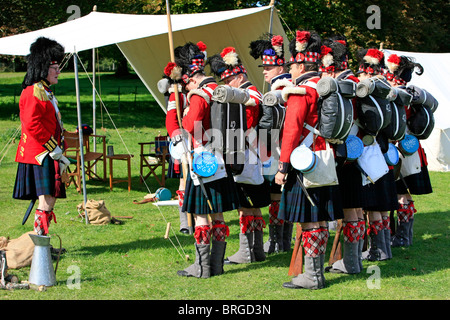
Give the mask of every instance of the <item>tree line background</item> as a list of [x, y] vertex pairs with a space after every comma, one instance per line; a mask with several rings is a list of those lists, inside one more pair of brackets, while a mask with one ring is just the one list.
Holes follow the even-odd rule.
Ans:
[[[315, 30], [324, 38], [339, 33], [347, 37], [351, 53], [355, 53], [358, 48], [379, 47], [381, 42], [387, 48], [404, 51], [425, 52], [450, 52], [448, 29], [450, 2], [438, 0], [377, 0], [365, 1], [343, 0], [276, 0], [275, 5], [289, 40], [293, 38], [296, 29]], [[79, 7], [81, 16], [88, 15], [96, 4], [100, 12], [136, 14], [166, 14], [166, 0], [43, 0], [39, 1], [29, 0], [2, 0], [2, 8], [0, 12], [0, 36], [3, 37], [40, 29], [66, 22], [74, 12], [67, 12], [67, 7], [75, 5]], [[172, 14], [220, 11], [246, 8], [269, 4], [271, 0], [170, 0], [170, 10]], [[126, 70], [126, 62], [116, 45], [100, 48], [100, 57], [117, 63], [119, 72]], [[371, 5], [379, 6], [381, 15], [379, 28], [369, 30], [367, 20], [373, 15], [366, 9]], [[13, 71], [24, 71], [25, 61], [22, 57], [0, 56], [0, 62], [15, 66]], [[350, 64], [355, 63], [350, 55]], [[88, 57], [91, 53], [83, 53]]]

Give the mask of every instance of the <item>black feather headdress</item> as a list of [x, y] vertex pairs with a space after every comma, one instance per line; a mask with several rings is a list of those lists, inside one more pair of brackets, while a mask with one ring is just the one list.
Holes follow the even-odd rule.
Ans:
[[44, 37], [39, 37], [30, 47], [30, 53], [27, 57], [27, 71], [22, 84], [23, 89], [37, 82], [47, 78], [49, 68], [51, 64], [60, 64], [64, 57], [64, 49], [62, 45], [55, 41]]
[[222, 80], [230, 76], [235, 75], [242, 73], [247, 73], [234, 47], [228, 47], [224, 48], [220, 54], [216, 54], [209, 58], [207, 62], [210, 66], [213, 73]]
[[205, 50], [200, 50], [206, 48], [203, 43], [199, 42], [200, 43], [196, 44], [189, 42], [182, 46], [178, 47], [174, 50], [175, 60], [175, 64], [181, 68], [182, 76], [183, 81], [186, 83], [189, 78], [193, 76], [197, 73], [203, 73], [205, 64]]
[[321, 61], [320, 68], [321, 72], [331, 72], [340, 71], [344, 70], [348, 68], [348, 62], [347, 49], [345, 45], [340, 42], [334, 41], [330, 39], [325, 39], [321, 47], [321, 51], [320, 60]]

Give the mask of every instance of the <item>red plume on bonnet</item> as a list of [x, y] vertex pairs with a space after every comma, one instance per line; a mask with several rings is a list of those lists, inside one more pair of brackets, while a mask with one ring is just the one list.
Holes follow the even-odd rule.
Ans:
[[388, 59], [386, 63], [387, 66], [390, 72], [393, 73], [397, 70], [401, 62], [401, 58], [397, 55], [395, 54], [391, 54]]
[[238, 63], [238, 56], [234, 47], [225, 47], [220, 54], [224, 61], [226, 65], [236, 66]]
[[309, 31], [303, 31], [297, 30], [296, 35], [296, 50], [299, 52], [303, 52], [306, 48], [311, 35]]
[[181, 68], [176, 65], [175, 63], [171, 62], [169, 62], [164, 69], [164, 74], [174, 80], [178, 80], [181, 79]]
[[276, 35], [272, 37], [271, 42], [272, 46], [282, 46], [283, 44], [283, 37], [280, 35]]
[[332, 48], [322, 45], [321, 47], [321, 51], [320, 58], [324, 67], [328, 67], [334, 63], [334, 59], [332, 54]]
[[374, 65], [378, 65], [383, 58], [384, 56], [383, 52], [377, 49], [368, 49], [368, 50], [365, 56], [364, 55], [364, 60], [368, 63]]
[[205, 51], [207, 48], [206, 44], [201, 41], [200, 40], [197, 44], [197, 45], [200, 50], [201, 51]]

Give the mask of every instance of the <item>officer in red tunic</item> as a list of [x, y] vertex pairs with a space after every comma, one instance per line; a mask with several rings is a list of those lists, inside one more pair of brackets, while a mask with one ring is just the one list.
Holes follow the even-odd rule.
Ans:
[[[228, 227], [225, 223], [223, 212], [230, 211], [238, 208], [239, 201], [235, 183], [231, 174], [221, 159], [220, 149], [215, 153], [219, 165], [214, 175], [209, 177], [203, 177], [198, 173], [194, 172], [193, 162], [196, 155], [200, 155], [211, 146], [211, 97], [217, 85], [213, 77], [207, 77], [204, 72], [205, 56], [197, 45], [190, 42], [175, 49], [175, 63], [182, 68], [182, 78], [185, 90], [188, 92], [187, 97], [188, 106], [182, 121], [182, 128], [191, 135], [189, 146], [194, 154], [194, 158], [189, 161], [189, 174], [186, 180], [185, 196], [182, 210], [194, 214], [195, 224], [194, 239], [195, 237], [196, 258], [195, 263], [183, 270], [178, 271], [178, 275], [190, 277], [206, 278], [223, 273], [224, 256], [226, 247], [226, 238], [229, 234]], [[210, 214], [211, 222], [207, 219]]]
[[[256, 129], [260, 115], [260, 107], [262, 95], [254, 85], [248, 80], [246, 70], [240, 60], [235, 48], [231, 47], [223, 48], [222, 53], [212, 56], [208, 61], [208, 65], [210, 63], [212, 72], [217, 76], [228, 86], [248, 92], [249, 98], [245, 103], [245, 108], [242, 113], [245, 111], [245, 127], [241, 128], [245, 137], [246, 142], [245, 153], [246, 157], [242, 172], [233, 176], [237, 184], [241, 206], [238, 210], [240, 225], [240, 231], [239, 235], [240, 243], [239, 250], [225, 260], [225, 263], [230, 264], [250, 263], [256, 261], [263, 261], [266, 259], [263, 247], [263, 228], [266, 226], [262, 216], [261, 208], [269, 205], [269, 198], [270, 198], [268, 182], [263, 178], [261, 169], [262, 169], [258, 151], [258, 137]], [[257, 161], [249, 161], [254, 158]], [[244, 118], [244, 114], [240, 115]]]
[[19, 103], [22, 135], [18, 145], [15, 161], [19, 163], [14, 188], [13, 199], [32, 200], [38, 199], [39, 204], [35, 214], [34, 230], [40, 235], [46, 235], [51, 221], [56, 219], [53, 209], [57, 198], [66, 198], [64, 183], [61, 180], [61, 175], [65, 170], [70, 162], [63, 155], [64, 146], [62, 135], [64, 129], [57, 101], [49, 87], [58, 83], [58, 77], [60, 73], [59, 64], [64, 57], [64, 48], [56, 41], [41, 37], [36, 40], [30, 47], [30, 53], [27, 58], [28, 62], [27, 72], [22, 85], [23, 89]]
[[[250, 54], [253, 58], [262, 60], [262, 64], [258, 66], [263, 68], [264, 79], [270, 86], [270, 91], [281, 90], [287, 86], [293, 86], [291, 79], [291, 75], [287, 72], [284, 55], [283, 37], [279, 35], [269, 35], [261, 39], [250, 42]], [[275, 183], [272, 176], [266, 176], [270, 181], [270, 192], [271, 202], [269, 206], [269, 238], [264, 245], [264, 251], [268, 254], [285, 251], [287, 251], [291, 248], [292, 232], [293, 223], [278, 218], [279, 204], [281, 197], [281, 186]], [[278, 118], [273, 116], [274, 121], [280, 120], [280, 122], [284, 122], [285, 110], [284, 105], [277, 109], [280, 113]], [[279, 142], [280, 137], [272, 134], [270, 138], [276, 143]], [[271, 150], [272, 161], [275, 161]], [[274, 129], [279, 129], [276, 123]]]
[[305, 272], [293, 278], [290, 282], [283, 283], [283, 287], [295, 289], [299, 288], [320, 289], [325, 286], [324, 269], [324, 262], [326, 247], [329, 235], [326, 222], [342, 218], [342, 212], [338, 186], [325, 186], [307, 189], [316, 206], [313, 206], [308, 200], [300, 184], [299, 179], [303, 179], [302, 173], [290, 166], [290, 157], [294, 149], [302, 143], [311, 148], [314, 146], [316, 151], [327, 149], [327, 142], [320, 136], [314, 137], [304, 125], [305, 123], [313, 127], [318, 123], [318, 113], [317, 106], [319, 97], [315, 87], [320, 78], [318, 71], [318, 62], [321, 51], [321, 39], [316, 32], [298, 30], [289, 47], [292, 56], [289, 62], [290, 70], [295, 87], [288, 87], [283, 89], [284, 100], [287, 102], [285, 123], [282, 132], [282, 141], [278, 172], [275, 177], [275, 182], [284, 186], [280, 203], [279, 217], [285, 220], [301, 223], [302, 231], [303, 247], [305, 251]]

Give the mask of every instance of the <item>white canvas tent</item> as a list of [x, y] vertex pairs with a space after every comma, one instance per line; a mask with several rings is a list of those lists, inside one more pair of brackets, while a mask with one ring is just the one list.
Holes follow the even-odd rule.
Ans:
[[415, 58], [416, 62], [421, 64], [424, 69], [424, 73], [420, 76], [414, 73], [412, 79], [408, 84], [412, 84], [425, 89], [433, 95], [438, 100], [439, 104], [438, 109], [434, 112], [435, 123], [435, 127], [429, 138], [421, 141], [427, 155], [428, 167], [430, 171], [450, 171], [450, 98], [448, 95], [448, 76], [450, 73], [450, 53], [425, 53], [409, 52], [390, 50], [383, 50], [387, 58], [391, 53]]
[[[40, 36], [45, 36], [61, 43], [67, 52], [73, 53], [113, 44], [117, 45], [163, 110], [165, 110], [163, 95], [157, 90], [157, 81], [161, 79], [163, 70], [170, 58], [168, 35], [168, 21], [166, 15], [139, 15], [92, 12], [87, 15], [77, 19], [47, 28], [23, 34], [0, 38], [0, 54], [23, 56], [28, 55], [30, 45]], [[264, 85], [261, 69], [257, 67], [258, 63], [249, 54], [249, 43], [269, 31], [271, 19], [272, 6], [208, 13], [188, 14], [171, 14], [174, 48], [189, 41], [196, 43], [201, 40], [207, 45], [207, 55], [218, 53], [227, 46], [235, 47], [248, 72], [250, 79], [259, 87]], [[275, 9], [273, 15], [272, 29], [274, 34], [286, 36]]]

